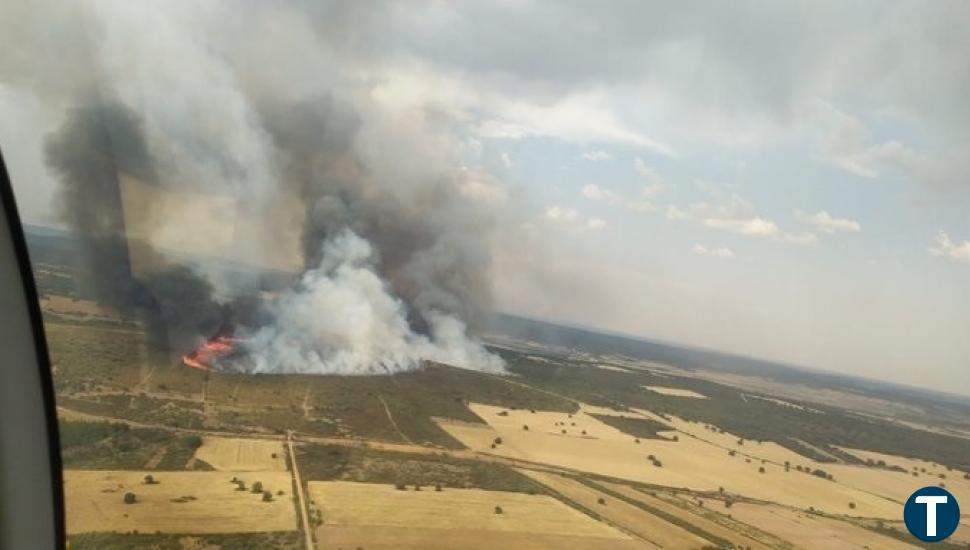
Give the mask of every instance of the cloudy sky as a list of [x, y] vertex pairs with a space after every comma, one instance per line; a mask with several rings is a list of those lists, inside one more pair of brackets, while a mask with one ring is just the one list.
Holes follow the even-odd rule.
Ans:
[[9, 42], [0, 55], [0, 141], [28, 221], [51, 225], [51, 178], [43, 164], [42, 137], [60, 124], [81, 59], [69, 70], [46, 59], [71, 60], [76, 41], [112, 45], [111, 73], [163, 78], [165, 69], [144, 64], [155, 56], [191, 55], [183, 51], [152, 49], [153, 33], [188, 33], [179, 48], [209, 49], [209, 40], [220, 41], [229, 70], [196, 69], [192, 82], [218, 86], [256, 70], [288, 83], [288, 94], [330, 86], [360, 90], [375, 111], [404, 126], [419, 112], [422, 138], [466, 176], [464, 193], [492, 206], [499, 228], [490, 238], [497, 308], [507, 311], [970, 395], [970, 98], [970, 5], [965, 2], [608, 2], [483, 2], [405, 2], [381, 6], [362, 3], [272, 9], [251, 2], [152, 8], [150, 17], [99, 7], [83, 11], [82, 37], [61, 10], [11, 6], [0, 12]]

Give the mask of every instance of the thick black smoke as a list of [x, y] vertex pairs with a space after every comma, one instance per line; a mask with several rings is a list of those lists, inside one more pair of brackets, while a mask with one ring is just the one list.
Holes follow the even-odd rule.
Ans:
[[[71, 110], [61, 128], [49, 137], [46, 146], [46, 161], [58, 178], [57, 199], [60, 217], [69, 225], [79, 240], [84, 264], [80, 277], [82, 286], [94, 294], [100, 302], [110, 305], [127, 315], [140, 317], [148, 330], [152, 347], [157, 351], [185, 352], [198, 337], [211, 335], [225, 322], [226, 310], [214, 301], [212, 285], [184, 266], [169, 266], [138, 276], [132, 270], [131, 249], [137, 247], [139, 255], [155, 265], [166, 264], [148, 243], [134, 241], [125, 229], [126, 210], [136, 206], [124, 202], [119, 178], [123, 173], [149, 184], [156, 182], [157, 178], [138, 115], [115, 100], [94, 98]], [[147, 216], [148, 212], [128, 211], [128, 216]]]

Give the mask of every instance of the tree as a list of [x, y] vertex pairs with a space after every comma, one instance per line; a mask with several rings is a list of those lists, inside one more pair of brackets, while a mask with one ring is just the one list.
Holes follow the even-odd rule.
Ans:
[[395, 488], [398, 490], [402, 491], [406, 490], [406, 487], [404, 483], [401, 483], [399, 482], [395, 484]]
[[127, 492], [124, 496], [124, 503], [127, 504], [134, 504], [136, 501], [136, 496], [135, 494], [131, 492]]
[[264, 491], [262, 495], [262, 499], [264, 502], [268, 502], [273, 500], [272, 492], [268, 491]]
[[263, 492], [263, 484], [259, 481], [255, 481], [252, 486], [252, 492], [256, 493], [260, 493]]
[[723, 494], [725, 490], [723, 486], [721, 486], [718, 488], [718, 492], [722, 494]]

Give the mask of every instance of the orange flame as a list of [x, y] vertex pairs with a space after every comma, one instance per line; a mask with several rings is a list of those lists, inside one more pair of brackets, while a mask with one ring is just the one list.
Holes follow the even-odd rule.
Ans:
[[191, 353], [182, 357], [183, 364], [190, 367], [206, 371], [211, 371], [215, 370], [214, 365], [221, 357], [227, 355], [233, 351], [236, 340], [228, 336], [218, 336], [204, 343], [197, 349]]

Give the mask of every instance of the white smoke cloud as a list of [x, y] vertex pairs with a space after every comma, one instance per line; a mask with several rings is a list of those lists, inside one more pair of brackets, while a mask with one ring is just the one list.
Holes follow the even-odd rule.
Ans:
[[243, 337], [254, 360], [254, 372], [271, 372], [358, 375], [384, 374], [412, 370], [419, 367], [422, 360], [431, 360], [459, 367], [495, 373], [504, 373], [504, 362], [467, 335], [465, 324], [456, 317], [436, 311], [423, 312], [430, 324], [428, 335], [415, 333], [409, 326], [404, 303], [394, 296], [376, 271], [374, 250], [368, 242], [348, 229], [323, 243], [320, 265], [306, 272], [297, 286], [285, 292], [271, 307], [274, 323]]

